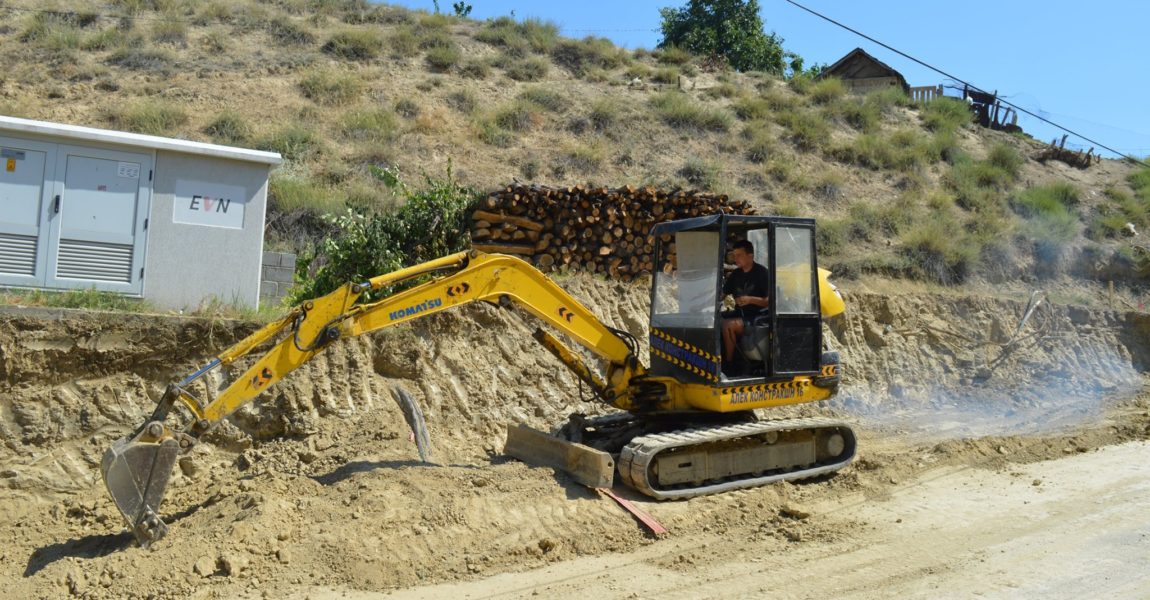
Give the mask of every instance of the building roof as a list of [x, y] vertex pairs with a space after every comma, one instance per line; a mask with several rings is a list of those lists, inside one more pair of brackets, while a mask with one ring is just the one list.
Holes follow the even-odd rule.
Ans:
[[239, 161], [266, 164], [270, 166], [282, 164], [282, 157], [277, 153], [141, 134], [32, 120], [0, 115], [0, 134], [35, 134], [80, 141], [98, 142], [138, 148], [162, 150], [179, 153], [208, 156]]
[[910, 87], [901, 73], [875, 58], [860, 48], [855, 48], [835, 63], [822, 71], [817, 78], [833, 76], [846, 80], [875, 78], [880, 77], [896, 77], [905, 91]]

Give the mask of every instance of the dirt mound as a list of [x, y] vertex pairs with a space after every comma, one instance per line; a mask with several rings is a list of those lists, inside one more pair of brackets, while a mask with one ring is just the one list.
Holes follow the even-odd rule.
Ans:
[[[500, 457], [505, 424], [519, 422], [547, 428], [572, 412], [601, 410], [589, 400], [579, 400], [579, 383], [529, 337], [537, 322], [519, 312], [482, 305], [430, 317], [409, 326], [339, 343], [220, 426], [178, 466], [162, 511], [172, 533], [147, 552], [134, 547], [99, 480], [98, 460], [105, 447], [144, 419], [163, 385], [186, 374], [252, 330], [250, 323], [62, 312], [0, 315], [0, 508], [9, 516], [2, 527], [10, 542], [0, 557], [0, 579], [15, 596], [106, 598], [284, 596], [301, 589], [383, 590], [531, 568], [567, 558], [629, 550], [652, 542], [624, 511], [559, 475]], [[1147, 362], [1147, 315], [1098, 312], [1048, 305], [1039, 309], [1009, 347], [1027, 305], [996, 300], [847, 294], [852, 311], [831, 329], [847, 368], [846, 392], [831, 405], [794, 408], [780, 413], [853, 415], [861, 423], [862, 453], [856, 465], [829, 480], [803, 485], [786, 484], [675, 503], [638, 502], [679, 535], [747, 535], [783, 547], [849, 535], [851, 525], [803, 519], [804, 504], [844, 494], [882, 495], [886, 487], [939, 464], [995, 465], [1058, 456], [1121, 440], [1150, 436], [1145, 395], [1137, 398]], [[646, 340], [647, 289], [578, 276], [559, 281], [612, 325]], [[431, 434], [435, 467], [422, 465], [389, 388], [400, 384], [422, 402]], [[714, 552], [683, 553], [681, 566], [714, 559]], [[1068, 430], [1051, 432], [1051, 419]], [[200, 391], [213, 394], [220, 380]]]

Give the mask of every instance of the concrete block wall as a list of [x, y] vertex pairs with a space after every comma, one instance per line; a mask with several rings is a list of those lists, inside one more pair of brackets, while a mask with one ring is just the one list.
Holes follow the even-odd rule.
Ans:
[[264, 251], [261, 270], [260, 301], [261, 306], [270, 306], [277, 305], [288, 292], [292, 285], [295, 268], [296, 254]]

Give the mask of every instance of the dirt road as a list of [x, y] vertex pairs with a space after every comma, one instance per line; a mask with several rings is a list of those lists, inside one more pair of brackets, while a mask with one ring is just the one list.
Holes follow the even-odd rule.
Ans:
[[[835, 477], [666, 503], [631, 496], [672, 531], [665, 539], [653, 540], [621, 509], [568, 479], [501, 456], [502, 441], [508, 422], [546, 429], [571, 413], [603, 410], [581, 396], [578, 381], [536, 347], [531, 320], [487, 306], [433, 317], [414, 326], [338, 343], [212, 431], [176, 469], [161, 511], [172, 532], [148, 550], [135, 547], [98, 476], [104, 449], [147, 418], [162, 382], [177, 381], [250, 331], [249, 324], [194, 319], [57, 312], [0, 316], [0, 533], [9, 542], [0, 553], [0, 583], [8, 596], [21, 598], [158, 599], [449, 597], [803, 597], [1076, 596], [1140, 597], [1138, 568], [1147, 563], [1146, 443], [1150, 436], [1150, 316], [1046, 304], [1012, 343], [1026, 304], [992, 299], [856, 294], [847, 317], [829, 329], [848, 369], [842, 395], [832, 403], [770, 411], [769, 418], [822, 415], [848, 419], [860, 434], [860, 457]], [[645, 340], [646, 291], [583, 277], [564, 282], [609, 322]], [[432, 436], [434, 468], [421, 464], [390, 390], [398, 384], [421, 401]], [[196, 392], [211, 398], [226, 376]]]
[[853, 532], [850, 537], [796, 545], [781, 552], [760, 540], [705, 535], [670, 539], [622, 555], [581, 558], [526, 572], [504, 574], [478, 581], [401, 590], [387, 595], [316, 589], [301, 591], [291, 598], [403, 599], [470, 598], [665, 598], [908, 598], [1150, 598], [1150, 518], [1150, 442], [1135, 442], [1053, 460], [994, 471], [967, 467], [945, 467], [927, 472], [912, 482], [891, 489], [888, 499], [878, 500], [858, 495], [834, 498], [811, 505], [809, 519], [832, 529], [837, 522]]

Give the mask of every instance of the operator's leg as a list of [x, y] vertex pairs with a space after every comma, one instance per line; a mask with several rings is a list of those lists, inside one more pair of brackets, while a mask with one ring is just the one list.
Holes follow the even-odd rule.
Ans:
[[722, 334], [724, 351], [723, 360], [726, 363], [730, 363], [734, 357], [735, 346], [739, 337], [744, 332], [744, 324], [742, 318], [734, 318], [730, 319], [724, 319], [722, 323]]

